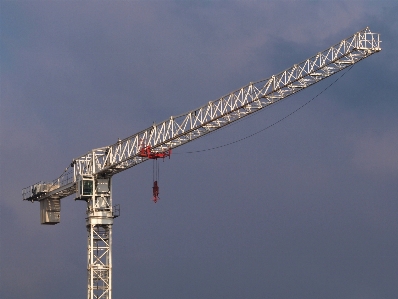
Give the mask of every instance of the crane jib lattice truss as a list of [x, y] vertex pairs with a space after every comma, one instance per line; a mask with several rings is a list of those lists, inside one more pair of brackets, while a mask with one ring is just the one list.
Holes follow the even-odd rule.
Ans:
[[48, 197], [62, 198], [73, 194], [76, 189], [74, 185], [78, 176], [96, 174], [103, 177], [108, 177], [143, 162], [149, 158], [140, 156], [142, 140], [146, 140], [154, 152], [163, 152], [175, 148], [229, 124], [243, 117], [258, 111], [306, 88], [381, 50], [379, 34], [371, 32], [368, 27], [337, 44], [286, 70], [267, 79], [251, 83], [199, 108], [178, 116], [172, 116], [166, 120], [109, 146], [94, 149], [86, 154], [73, 160], [73, 170], [63, 175], [55, 181], [48, 183], [41, 182], [23, 189], [23, 199], [35, 201]]
[[173, 117], [108, 146], [92, 150], [86, 154], [73, 160], [71, 164], [71, 169], [52, 182], [39, 182], [22, 190], [23, 200], [40, 201], [40, 215], [42, 224], [55, 224], [60, 222], [61, 199], [76, 193], [75, 199], [87, 201], [86, 224], [88, 234], [87, 245], [87, 299], [112, 299], [112, 228], [114, 218], [118, 216], [119, 209], [112, 206], [112, 176], [147, 160], [169, 157], [172, 149], [205, 135], [280, 101], [344, 69], [381, 50], [379, 34], [371, 32], [368, 27], [337, 44], [286, 70], [267, 79], [251, 83], [239, 89], [188, 113]]

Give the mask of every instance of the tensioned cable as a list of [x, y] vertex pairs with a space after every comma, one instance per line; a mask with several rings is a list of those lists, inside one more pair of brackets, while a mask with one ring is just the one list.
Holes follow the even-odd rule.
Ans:
[[338, 81], [339, 80], [352, 69], [354, 65], [353, 64], [350, 68], [339, 77], [319, 93], [308, 101], [284, 117], [275, 122], [268, 126], [258, 131], [240, 139], [218, 146], [206, 149], [194, 151], [183, 152], [177, 153], [172, 153], [175, 154], [190, 154], [203, 152], [217, 149], [231, 145], [242, 141], [252, 137], [272, 127], [281, 122], [295, 113], [306, 106], [307, 105], [314, 100]]
[[62, 178], [67, 172], [70, 167], [69, 165], [64, 171], [58, 178], [53, 181], [52, 181], [51, 185], [53, 186], [58, 183], [58, 180]]

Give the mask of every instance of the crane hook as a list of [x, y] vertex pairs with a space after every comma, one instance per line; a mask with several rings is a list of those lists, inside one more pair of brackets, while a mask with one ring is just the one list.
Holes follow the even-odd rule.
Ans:
[[153, 190], [153, 201], [156, 203], [159, 199], [159, 189], [157, 181], [154, 181]]

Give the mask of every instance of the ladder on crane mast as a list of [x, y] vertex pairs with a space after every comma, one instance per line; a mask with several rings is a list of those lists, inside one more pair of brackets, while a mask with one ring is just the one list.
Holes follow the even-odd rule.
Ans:
[[[217, 130], [242, 118], [272, 105], [380, 51], [380, 34], [371, 32], [367, 27], [327, 49], [267, 79], [251, 83], [201, 107], [178, 116], [174, 116], [111, 145], [94, 149], [72, 161], [69, 171], [65, 171], [59, 178], [50, 182], [39, 182], [23, 189], [22, 194], [23, 200], [40, 202], [40, 218], [42, 224], [52, 225], [60, 223], [61, 199], [74, 194], [76, 199], [87, 201], [86, 224], [88, 234], [87, 299], [112, 299], [112, 229], [113, 221], [121, 211], [112, 206], [112, 176], [150, 159], [169, 157], [171, 150]], [[142, 146], [142, 140], [146, 141], [145, 147]]]

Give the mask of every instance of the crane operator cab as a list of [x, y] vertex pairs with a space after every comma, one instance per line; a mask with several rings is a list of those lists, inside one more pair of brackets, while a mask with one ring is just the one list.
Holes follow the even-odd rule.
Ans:
[[81, 176], [77, 179], [76, 190], [76, 196], [75, 200], [84, 200], [86, 201], [93, 196], [94, 192], [94, 178], [90, 177]]
[[111, 212], [111, 203], [110, 205], [111, 189], [110, 178], [101, 179], [88, 176], [80, 176], [77, 178], [76, 191], [76, 196], [75, 200], [83, 200], [90, 203], [90, 209], [97, 211], [106, 211]]

